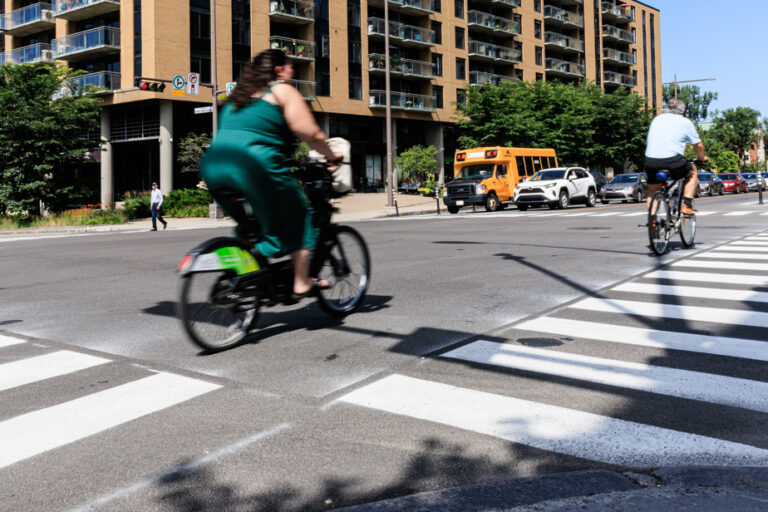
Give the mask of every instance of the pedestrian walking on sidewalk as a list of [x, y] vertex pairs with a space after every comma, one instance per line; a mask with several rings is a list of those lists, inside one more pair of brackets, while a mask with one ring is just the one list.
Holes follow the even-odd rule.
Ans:
[[163, 224], [163, 229], [166, 229], [167, 223], [161, 215], [161, 208], [163, 201], [163, 195], [157, 184], [153, 182], [151, 196], [150, 200], [151, 204], [152, 226], [151, 231], [157, 231], [157, 219]]

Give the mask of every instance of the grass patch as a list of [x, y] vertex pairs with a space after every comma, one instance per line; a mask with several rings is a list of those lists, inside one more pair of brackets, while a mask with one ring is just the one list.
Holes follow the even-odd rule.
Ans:
[[95, 209], [79, 214], [65, 213], [35, 218], [16, 218], [0, 217], [0, 229], [36, 228], [49, 227], [82, 226], [109, 224], [120, 224], [128, 222], [129, 218], [123, 211], [115, 210], [106, 210]]

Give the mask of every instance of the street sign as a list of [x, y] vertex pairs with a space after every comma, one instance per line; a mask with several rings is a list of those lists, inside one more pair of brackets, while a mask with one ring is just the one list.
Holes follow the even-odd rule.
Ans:
[[186, 81], [185, 77], [182, 75], [174, 75], [172, 81], [172, 94], [181, 96], [185, 95], [185, 91]]
[[234, 89], [236, 85], [236, 82], [230, 82], [226, 84], [225, 91], [226, 96], [229, 96], [232, 92]]
[[198, 107], [194, 108], [194, 113], [197, 114], [211, 113], [212, 111], [212, 106], [206, 106], [202, 107]]
[[193, 95], [197, 95], [199, 92], [199, 83], [200, 75], [197, 73], [187, 73], [187, 94]]

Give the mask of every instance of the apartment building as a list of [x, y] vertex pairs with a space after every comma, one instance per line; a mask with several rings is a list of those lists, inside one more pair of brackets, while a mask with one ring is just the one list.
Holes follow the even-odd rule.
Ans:
[[[647, 98], [650, 107], [661, 106], [660, 10], [635, 0], [388, 0], [391, 95], [395, 154], [415, 144], [433, 144], [449, 170], [454, 150], [453, 102], [462, 101], [468, 86], [512, 80], [594, 81], [609, 91], [624, 86]], [[211, 132], [212, 113], [195, 113], [212, 102], [211, 7], [209, 0], [55, 0], [53, 4], [31, 0], [0, 0], [0, 62], [61, 62], [87, 73], [77, 80], [100, 87], [105, 106], [101, 124], [104, 151], [98, 154], [102, 203], [111, 203], [128, 190], [146, 189], [158, 178], [163, 191], [194, 184], [196, 177], [180, 172], [175, 160], [178, 141], [191, 132]], [[215, 0], [216, 81], [220, 89], [235, 79], [249, 58], [265, 48], [281, 48], [292, 60], [296, 70], [295, 85], [303, 94], [327, 134], [352, 140], [356, 189], [369, 191], [383, 185], [385, 174], [385, 0]], [[199, 94], [176, 91], [168, 83], [162, 92], [137, 88], [135, 76], [167, 80], [191, 72], [200, 74]]]

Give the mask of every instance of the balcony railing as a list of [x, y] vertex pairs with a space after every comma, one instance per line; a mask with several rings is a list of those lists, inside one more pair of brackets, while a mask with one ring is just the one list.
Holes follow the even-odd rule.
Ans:
[[622, 21], [634, 21], [634, 17], [631, 8], [618, 6], [608, 2], [602, 2], [602, 14], [604, 19], [614, 19]]
[[49, 44], [40, 43], [16, 49], [8, 52], [6, 62], [15, 64], [34, 63], [49, 63], [53, 61], [51, 47]]
[[290, 23], [297, 23], [302, 24], [314, 21], [315, 17], [314, 10], [314, 3], [300, 0], [269, 0], [269, 16], [273, 19]]
[[604, 24], [602, 27], [603, 34], [603, 38], [616, 40], [625, 42], [630, 44], [635, 42], [635, 37], [633, 33], [613, 26]]
[[99, 55], [119, 52], [120, 46], [120, 30], [113, 27], [100, 27], [52, 40], [53, 57], [56, 59], [73, 60], [88, 59]]
[[51, 4], [43, 3], [37, 3], [13, 11], [6, 15], [5, 20], [5, 30], [8, 35], [19, 36], [23, 36], [49, 29], [52, 29], [55, 25]]
[[491, 0], [491, 3], [496, 5], [515, 8], [520, 6], [520, 0]]
[[316, 99], [316, 82], [300, 80], [292, 80], [291, 82], [294, 87], [301, 93], [304, 99], [308, 101], [312, 101]]
[[485, 72], [475, 71], [469, 71], [469, 81], [470, 85], [480, 85], [487, 84], [498, 85], [503, 82], [510, 81], [517, 81], [516, 77]]
[[295, 60], [314, 61], [315, 59], [315, 43], [311, 41], [307, 41], [277, 36], [272, 36], [269, 40], [271, 49], [279, 49], [288, 56]]
[[2, 32], [6, 30], [6, 25], [7, 27], [6, 21], [6, 17], [4, 13], [0, 13], [0, 32]]
[[576, 13], [552, 6], [544, 6], [544, 16], [545, 20], [573, 27], [582, 28], [584, 27], [584, 23], [583, 16]]
[[584, 42], [578, 39], [568, 37], [558, 33], [546, 31], [545, 34], [545, 44], [548, 46], [557, 46], [567, 50], [570, 50], [580, 52], [584, 52]]
[[468, 46], [468, 52], [469, 56], [484, 60], [503, 61], [512, 63], [522, 61], [522, 51], [506, 47], [483, 42], [470, 40]]
[[[390, 65], [390, 74], [410, 77], [415, 77], [431, 79], [435, 76], [434, 68], [434, 64], [430, 62], [420, 61], [408, 59], [391, 58]], [[382, 54], [369, 54], [369, 72], [385, 72], [385, 56]]]
[[637, 85], [636, 80], [633, 76], [610, 71], [604, 71], [604, 80], [605, 84], [623, 85], [627, 87], [634, 87]]
[[604, 60], [610, 61], [616, 63], [629, 65], [633, 65], [636, 63], [636, 59], [634, 55], [614, 49], [610, 48], [603, 48], [603, 56]]
[[411, 10], [420, 12], [421, 13], [434, 13], [431, 0], [389, 0], [390, 3], [395, 4], [401, 7], [405, 11]]
[[467, 21], [470, 28], [491, 32], [505, 33], [513, 35], [520, 33], [520, 22], [513, 21], [499, 16], [495, 16], [482, 11], [470, 10], [467, 14]]
[[[401, 43], [405, 43], [419, 46], [423, 45], [432, 46], [434, 43], [434, 31], [420, 27], [402, 24], [398, 22], [389, 22], [389, 32], [390, 38], [398, 39]], [[368, 34], [372, 36], [385, 36], [385, 24], [383, 19], [372, 17], [368, 19]]]
[[117, 72], [105, 71], [100, 71], [75, 77], [69, 80], [71, 85], [69, 89], [82, 88], [90, 86], [97, 88], [99, 93], [109, 93], [120, 88], [121, 75]]
[[120, 10], [120, 0], [55, 0], [53, 7], [54, 16], [73, 21], [78, 21], [99, 16]]
[[[400, 92], [390, 92], [390, 98], [391, 108], [395, 109], [424, 112], [434, 112], [432, 100], [431, 96], [408, 93]], [[374, 108], [386, 108], [386, 92], [382, 90], [369, 90], [369, 107]]]
[[555, 74], [578, 77], [585, 77], [585, 66], [575, 63], [553, 58], [547, 58], [545, 63], [547, 72]]

